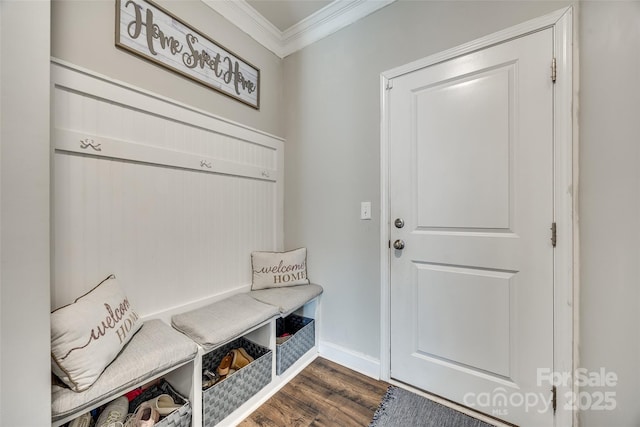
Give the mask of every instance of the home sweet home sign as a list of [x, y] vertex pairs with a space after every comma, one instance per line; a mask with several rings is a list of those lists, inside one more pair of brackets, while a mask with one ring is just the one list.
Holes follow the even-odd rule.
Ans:
[[260, 77], [260, 70], [207, 37], [159, 6], [148, 0], [116, 0], [116, 46], [131, 52], [238, 100], [254, 108], [259, 109]]

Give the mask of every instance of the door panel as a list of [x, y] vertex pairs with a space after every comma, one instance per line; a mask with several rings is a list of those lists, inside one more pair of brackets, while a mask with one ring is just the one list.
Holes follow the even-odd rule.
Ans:
[[[514, 273], [437, 265], [423, 263], [415, 265], [418, 271], [417, 288], [418, 294], [416, 300], [420, 306], [416, 325], [418, 342], [416, 347], [419, 354], [444, 361], [451, 364], [470, 367], [507, 378], [510, 376], [509, 351], [509, 301], [510, 281]], [[468, 305], [467, 300], [475, 301], [473, 305]], [[474, 348], [472, 352], [467, 351], [469, 347]]]
[[[552, 54], [552, 31], [548, 29], [410, 73], [395, 79], [389, 95], [390, 169], [390, 219], [403, 218], [406, 226], [392, 229], [390, 238], [404, 240], [404, 250], [390, 249], [391, 292], [391, 377], [441, 396], [520, 425], [553, 425], [553, 414], [542, 401], [534, 408], [518, 403], [530, 393], [542, 400], [550, 398], [549, 385], [537, 384], [537, 368], [553, 368], [553, 253], [549, 229], [553, 219], [553, 88], [549, 73]], [[477, 400], [480, 395], [496, 396], [502, 392], [510, 403], [506, 407]]]
[[[512, 120], [509, 113], [510, 98], [513, 94], [513, 64], [493, 70], [452, 79], [430, 87], [414, 89], [412, 97], [416, 135], [414, 141], [416, 153], [417, 189], [419, 195], [430, 194], [428, 198], [418, 197], [418, 226], [424, 227], [479, 228], [509, 228], [509, 179], [510, 127]], [[431, 203], [434, 198], [439, 203]], [[464, 127], [457, 125], [464, 122]]]

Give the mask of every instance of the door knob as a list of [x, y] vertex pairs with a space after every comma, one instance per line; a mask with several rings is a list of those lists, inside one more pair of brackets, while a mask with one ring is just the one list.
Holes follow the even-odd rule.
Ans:
[[405, 245], [405, 242], [402, 240], [398, 239], [394, 241], [393, 246], [395, 249], [400, 250], [404, 249]]
[[395, 227], [399, 229], [404, 227], [405, 224], [403, 219], [399, 218], [396, 218], [394, 222]]

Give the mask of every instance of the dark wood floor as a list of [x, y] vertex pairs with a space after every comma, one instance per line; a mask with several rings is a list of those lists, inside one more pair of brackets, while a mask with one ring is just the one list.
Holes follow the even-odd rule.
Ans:
[[388, 387], [387, 383], [375, 380], [322, 358], [318, 358], [293, 379], [257, 410], [241, 423], [239, 427], [253, 427], [257, 426], [268, 427], [337, 426], [343, 427], [352, 426], [368, 426]]

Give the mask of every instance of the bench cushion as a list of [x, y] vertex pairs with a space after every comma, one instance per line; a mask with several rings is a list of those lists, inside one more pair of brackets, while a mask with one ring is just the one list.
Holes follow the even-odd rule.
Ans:
[[323, 289], [320, 285], [314, 284], [307, 285], [302, 285], [267, 289], [251, 291], [249, 295], [255, 299], [262, 302], [278, 307], [279, 310], [283, 317], [323, 293]]
[[77, 412], [85, 412], [101, 401], [107, 401], [126, 392], [134, 386], [143, 383], [147, 380], [173, 367], [194, 359], [198, 351], [196, 344], [160, 320], [155, 319], [145, 322], [142, 327], [110, 365], [106, 369], [92, 386], [83, 392], [75, 392], [68, 388], [56, 385], [52, 385], [52, 420], [56, 421]]
[[75, 302], [51, 312], [51, 348], [52, 370], [57, 377], [77, 393], [87, 389], [96, 381], [107, 366], [113, 361], [143, 324], [133, 308], [114, 276], [110, 275], [91, 291], [75, 300]]
[[172, 316], [172, 326], [189, 337], [204, 348], [207, 352], [238, 337], [258, 325], [279, 315], [278, 309], [271, 305], [263, 303], [252, 298], [246, 293], [241, 293], [198, 309]]

